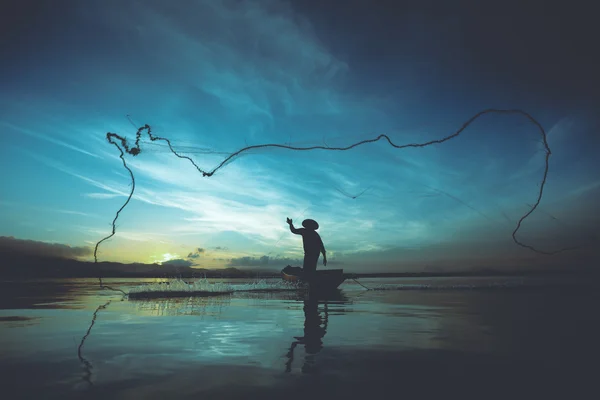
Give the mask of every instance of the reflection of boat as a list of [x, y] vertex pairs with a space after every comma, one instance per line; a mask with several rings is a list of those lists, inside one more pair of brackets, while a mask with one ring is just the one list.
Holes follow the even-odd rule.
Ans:
[[334, 289], [329, 291], [319, 292], [312, 292], [301, 289], [302, 290], [294, 290], [271, 292], [235, 292], [228, 298], [247, 299], [255, 299], [261, 301], [279, 300], [288, 301], [303, 301], [310, 295], [321, 302], [327, 301], [331, 304], [343, 304], [351, 302], [341, 289]]
[[[333, 270], [317, 270], [314, 275], [309, 284], [311, 289], [320, 292], [325, 292], [335, 290], [346, 278], [343, 272], [343, 269], [335, 269]], [[309, 280], [305, 278], [302, 268], [298, 267], [291, 267], [289, 265], [281, 271], [283, 280], [290, 282], [299, 283], [307, 282]]]

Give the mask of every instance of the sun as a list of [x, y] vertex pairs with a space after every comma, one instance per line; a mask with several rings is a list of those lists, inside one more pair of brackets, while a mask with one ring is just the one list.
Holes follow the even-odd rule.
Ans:
[[154, 258], [154, 262], [159, 264], [160, 265], [163, 263], [171, 260], [180, 258], [180, 256], [176, 254], [166, 253], [165, 252], [162, 256], [162, 258]]

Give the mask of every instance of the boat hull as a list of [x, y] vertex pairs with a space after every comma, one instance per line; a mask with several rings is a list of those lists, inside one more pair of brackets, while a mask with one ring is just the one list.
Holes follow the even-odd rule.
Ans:
[[301, 268], [299, 267], [292, 267], [288, 266], [282, 270], [282, 277], [285, 281], [297, 283], [303, 283], [308, 284], [311, 290], [322, 291], [326, 291], [335, 290], [346, 279], [342, 269], [326, 270], [319, 270], [315, 272], [313, 279], [309, 280], [305, 278]]

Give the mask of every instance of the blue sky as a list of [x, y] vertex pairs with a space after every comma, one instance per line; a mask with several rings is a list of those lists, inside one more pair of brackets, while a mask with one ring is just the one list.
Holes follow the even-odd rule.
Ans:
[[[539, 209], [524, 222], [518, 238], [545, 251], [590, 242], [597, 235], [599, 189], [598, 120], [592, 112], [593, 91], [581, 82], [591, 70], [569, 43], [544, 44], [527, 53], [520, 48], [530, 35], [498, 47], [495, 53], [479, 42], [468, 9], [444, 15], [413, 7], [388, 9], [351, 1], [343, 10], [310, 2], [151, 1], [65, 2], [29, 7], [14, 6], [16, 14], [1, 48], [10, 62], [2, 66], [0, 98], [1, 163], [4, 170], [0, 201], [0, 236], [89, 247], [110, 232], [110, 223], [130, 190], [128, 175], [104, 134], [110, 131], [134, 139], [135, 125], [151, 124], [154, 134], [170, 138], [178, 152], [193, 157], [203, 169], [212, 169], [228, 154], [247, 145], [267, 143], [344, 146], [385, 133], [397, 144], [430, 140], [450, 135], [475, 113], [486, 108], [520, 108], [532, 114], [546, 129], [552, 153], [546, 190]], [[198, 248], [205, 250], [192, 261], [201, 267], [248, 266], [268, 255], [270, 268], [280, 269], [277, 259], [301, 257], [301, 239], [287, 231], [286, 219], [316, 218], [330, 259], [350, 271], [388, 271], [541, 266], [587, 263], [596, 255], [590, 250], [552, 257], [541, 256], [515, 245], [510, 235], [518, 220], [536, 199], [545, 162], [539, 131], [523, 117], [492, 115], [480, 118], [457, 139], [434, 147], [397, 150], [380, 141], [345, 152], [320, 151], [296, 152], [282, 149], [254, 150], [238, 158], [210, 178], [202, 177], [188, 161], [175, 158], [164, 145], [143, 142], [140, 156], [126, 158], [136, 177], [136, 193], [118, 221], [116, 236], [101, 246], [99, 260], [151, 262], [183, 258]], [[546, 59], [528, 59], [525, 55], [543, 51]], [[546, 32], [550, 43], [556, 37], [556, 26]], [[493, 40], [502, 35], [483, 31]]]

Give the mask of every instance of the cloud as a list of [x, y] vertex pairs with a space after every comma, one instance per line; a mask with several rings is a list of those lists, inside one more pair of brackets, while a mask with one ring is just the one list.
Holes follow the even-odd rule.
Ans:
[[194, 259], [199, 258], [204, 252], [205, 254], [205, 249], [203, 248], [197, 248], [194, 252], [190, 252], [187, 257], [189, 259]]
[[0, 121], [0, 125], [25, 134], [29, 136], [44, 140], [83, 154], [96, 158], [101, 158], [101, 157], [88, 151], [81, 148], [73, 145], [52, 137], [21, 127], [14, 125], [4, 121]]
[[93, 252], [92, 248], [83, 246], [79, 247], [72, 247], [64, 244], [52, 243], [30, 240], [17, 239], [11, 236], [10, 237], [2, 236], [0, 239], [0, 252], [16, 252], [25, 253], [29, 255], [33, 255], [66, 258], [78, 258], [91, 255]]
[[174, 260], [169, 260], [161, 263], [162, 266], [181, 267], [190, 267], [194, 265], [194, 263], [188, 260], [182, 259], [172, 259]]
[[[142, 6], [119, 7], [119, 17], [107, 17], [121, 31], [131, 25], [127, 13], [135, 17], [140, 30], [138, 37], [140, 47], [161, 56], [155, 61], [176, 69], [200, 90], [215, 97], [222, 105], [238, 115], [259, 117], [268, 125], [277, 110], [292, 114], [312, 112], [334, 112], [337, 108], [329, 86], [349, 69], [344, 62], [335, 58], [321, 43], [306, 20], [294, 13], [286, 2], [270, 1], [260, 3], [216, 1], [208, 0], [168, 8], [162, 2], [146, 3]], [[186, 17], [194, 14], [193, 20]], [[147, 48], [152, 42], [152, 49]]]
[[89, 198], [100, 199], [111, 199], [116, 197], [120, 197], [122, 196], [121, 194], [109, 193], [86, 193], [82, 195]]
[[302, 265], [303, 261], [299, 259], [285, 258], [278, 258], [270, 257], [265, 255], [260, 257], [250, 257], [248, 256], [230, 259], [227, 266], [238, 267], [266, 267], [268, 266], [274, 268], [281, 269], [287, 265]]
[[21, 202], [12, 202], [0, 201], [0, 205], [11, 207], [19, 208], [21, 207], [25, 208], [29, 210], [33, 210], [45, 212], [65, 214], [71, 215], [75, 215], [87, 217], [98, 217], [98, 215], [79, 211], [74, 210], [62, 209], [58, 209], [50, 207], [42, 206], [37, 206], [25, 204]]

